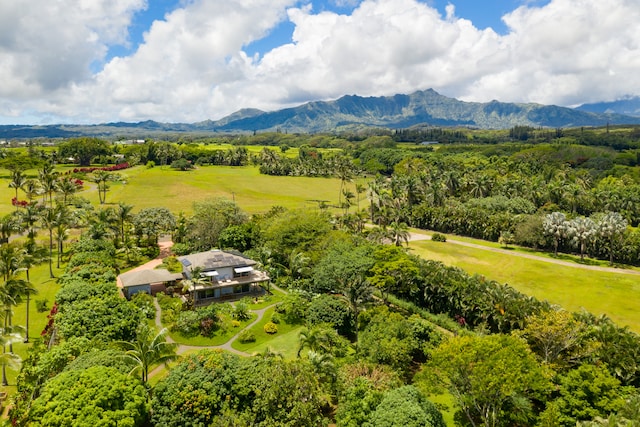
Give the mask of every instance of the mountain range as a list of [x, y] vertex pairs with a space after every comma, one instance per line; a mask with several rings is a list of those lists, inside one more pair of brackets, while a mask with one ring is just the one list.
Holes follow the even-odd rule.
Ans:
[[[332, 101], [313, 101], [294, 107], [268, 112], [256, 109], [243, 109], [216, 121], [208, 120], [191, 124], [148, 121], [133, 123], [118, 122], [95, 125], [62, 125], [30, 126], [10, 125], [0, 126], [0, 138], [71, 137], [85, 135], [107, 137], [153, 137], [187, 133], [201, 135], [269, 131], [312, 133], [349, 131], [374, 127], [397, 129], [415, 126], [466, 127], [485, 129], [504, 129], [519, 125], [550, 128], [628, 124], [640, 124], [640, 99], [636, 100], [637, 104], [624, 103], [616, 104], [588, 104], [575, 109], [564, 107], [526, 103], [507, 103], [496, 101], [484, 103], [462, 101], [442, 95], [431, 89], [408, 94], [380, 97], [363, 97], [355, 95], [348, 95]], [[629, 111], [626, 115], [616, 111]]]

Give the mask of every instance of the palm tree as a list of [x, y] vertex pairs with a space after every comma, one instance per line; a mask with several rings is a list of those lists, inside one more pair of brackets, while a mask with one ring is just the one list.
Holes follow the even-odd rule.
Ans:
[[113, 180], [113, 174], [107, 171], [101, 170], [97, 170], [93, 172], [92, 181], [96, 183], [99, 195], [100, 204], [104, 204], [106, 200], [106, 194], [109, 189], [108, 181]]
[[22, 187], [25, 192], [26, 196], [29, 201], [32, 201], [37, 198], [40, 194], [41, 189], [40, 182], [35, 179], [27, 179]]
[[320, 326], [316, 326], [310, 329], [305, 328], [300, 331], [297, 355], [299, 357], [301, 356], [301, 352], [306, 348], [317, 353], [319, 352], [328, 353], [330, 349], [330, 344], [329, 337], [325, 328]]
[[21, 216], [23, 224], [27, 231], [27, 238], [30, 240], [35, 240], [36, 234], [35, 224], [39, 221], [42, 214], [43, 206], [35, 202], [30, 202], [21, 212]]
[[58, 173], [54, 171], [54, 166], [50, 163], [46, 163], [43, 167], [38, 173], [39, 181], [45, 197], [48, 195], [49, 201], [49, 205], [52, 206], [53, 204], [53, 193], [57, 191], [58, 185]]
[[409, 229], [407, 225], [403, 222], [394, 221], [389, 224], [389, 231], [395, 246], [402, 246], [403, 243], [408, 243], [410, 235]]
[[133, 212], [133, 206], [120, 202], [116, 208], [115, 212], [119, 225], [120, 236], [123, 242], [127, 241], [128, 239], [125, 232], [126, 228], [125, 229], [125, 224], [130, 221], [133, 217], [132, 210]]
[[[6, 367], [16, 371], [20, 368], [21, 360], [20, 356], [11, 352], [2, 351], [4, 352], [0, 355], [0, 363], [2, 366], [2, 386], [9, 386], [6, 373]], [[11, 345], [20, 341], [22, 338], [19, 333], [6, 328], [2, 328], [2, 332], [0, 335], [0, 345], [5, 349], [7, 345]]]
[[[15, 199], [17, 203], [18, 200], [18, 189], [22, 189], [26, 181], [26, 177], [24, 173], [21, 169], [13, 169], [11, 172], [11, 180], [8, 187], [15, 189]], [[18, 204], [16, 203], [16, 210], [18, 210]]]
[[115, 344], [125, 351], [124, 358], [135, 363], [135, 367], [131, 370], [130, 374], [140, 374], [142, 382], [146, 384], [149, 378], [149, 370], [151, 366], [162, 363], [166, 365], [170, 362], [175, 360], [179, 357], [176, 352], [178, 347], [178, 343], [169, 342], [166, 337], [168, 331], [165, 327], [159, 332], [154, 334], [155, 331], [143, 322], [139, 327], [137, 331], [135, 340], [130, 342], [126, 341], [120, 341]]
[[344, 287], [342, 292], [344, 300], [347, 302], [353, 314], [356, 326], [355, 331], [356, 342], [357, 342], [358, 328], [358, 318], [364, 304], [370, 301], [373, 293], [373, 287], [365, 277], [361, 275], [357, 275], [349, 280]]
[[20, 227], [19, 214], [13, 213], [12, 214], [8, 214], [0, 218], [0, 244], [8, 243], [13, 233], [20, 231]]
[[[35, 241], [31, 240], [27, 240], [23, 245], [23, 251], [22, 266], [25, 270], [26, 276], [26, 282], [30, 285], [30, 279], [29, 272], [32, 267], [41, 263], [47, 259], [47, 252], [46, 248], [36, 245]], [[29, 343], [29, 310], [31, 293], [32, 294], [36, 292], [26, 292], [26, 314], [25, 337], [25, 343]], [[35, 288], [29, 288], [32, 289], [35, 291]]]
[[50, 277], [54, 278], [52, 266], [53, 240], [53, 231], [58, 227], [64, 228], [64, 224], [68, 224], [69, 218], [69, 211], [67, 207], [61, 204], [56, 204], [56, 207], [49, 207], [44, 209], [40, 219], [41, 223], [49, 231], [49, 263]]
[[57, 189], [63, 196], [63, 204], [67, 206], [68, 198], [78, 191], [78, 185], [75, 179], [71, 178], [65, 178], [58, 181]]

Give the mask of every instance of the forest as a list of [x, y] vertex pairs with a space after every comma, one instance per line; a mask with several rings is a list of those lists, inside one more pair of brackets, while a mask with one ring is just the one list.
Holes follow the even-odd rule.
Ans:
[[[638, 169], [640, 134], [637, 128], [539, 129], [517, 127], [506, 131], [427, 129], [370, 132], [350, 135], [291, 135], [279, 133], [129, 144], [79, 137], [41, 148], [37, 142], [0, 151], [6, 200], [0, 220], [0, 305], [3, 317], [2, 378], [10, 393], [6, 422], [12, 425], [235, 426], [640, 426], [640, 336], [627, 325], [619, 325], [605, 314], [568, 310], [548, 301], [525, 295], [510, 285], [417, 255], [410, 244], [413, 232], [427, 230], [433, 241], [447, 246], [449, 236], [465, 236], [499, 243], [502, 248], [522, 247], [553, 259], [571, 259], [576, 265], [598, 265], [634, 272], [640, 261], [640, 176]], [[197, 307], [176, 288], [165, 294], [122, 297], [116, 285], [117, 275], [159, 256], [158, 240], [170, 236], [173, 251], [162, 263], [169, 269], [178, 256], [217, 248], [244, 253], [272, 278], [259, 296]], [[308, 178], [302, 191], [308, 205], [272, 203], [269, 209], [246, 209], [247, 195], [233, 193], [231, 197], [192, 192], [182, 183], [192, 202], [148, 206], [141, 193], [167, 190], [170, 180], [191, 180], [204, 170], [258, 171], [252, 185], [269, 177]], [[135, 181], [148, 171], [156, 182], [152, 191]], [[29, 331], [30, 313], [45, 329]], [[233, 336], [231, 350], [219, 348]]]

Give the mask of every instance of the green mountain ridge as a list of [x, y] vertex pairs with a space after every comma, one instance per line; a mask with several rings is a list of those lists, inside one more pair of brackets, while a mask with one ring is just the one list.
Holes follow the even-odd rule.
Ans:
[[85, 135], [106, 136], [153, 136], [187, 133], [203, 134], [220, 133], [236, 133], [279, 130], [289, 132], [312, 133], [357, 130], [366, 127], [377, 127], [399, 129], [420, 125], [448, 127], [459, 126], [483, 129], [506, 129], [518, 125], [549, 128], [615, 125], [625, 124], [629, 125], [640, 124], [640, 117], [636, 117], [612, 113], [599, 113], [557, 106], [528, 103], [505, 103], [494, 100], [486, 103], [461, 101], [441, 95], [432, 89], [407, 94], [379, 97], [363, 97], [356, 95], [346, 95], [334, 101], [313, 101], [294, 107], [267, 112], [256, 109], [242, 109], [217, 121], [207, 120], [192, 124], [178, 123], [162, 123], [150, 120], [137, 123], [109, 123], [97, 125], [0, 126], [0, 138], [65, 137]]

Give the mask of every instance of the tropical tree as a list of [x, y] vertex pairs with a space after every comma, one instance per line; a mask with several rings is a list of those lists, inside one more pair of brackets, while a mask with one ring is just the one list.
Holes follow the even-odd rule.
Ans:
[[[15, 199], [17, 203], [18, 200], [18, 190], [23, 188], [25, 184], [26, 180], [26, 176], [23, 170], [19, 169], [12, 169], [11, 172], [11, 180], [8, 187], [15, 189]], [[18, 204], [16, 203], [16, 211], [18, 208]]]
[[[32, 267], [41, 263], [47, 259], [47, 251], [45, 247], [39, 246], [32, 240], [28, 239], [23, 245], [22, 250], [23, 248], [22, 266], [25, 270], [27, 284], [31, 283], [29, 272]], [[26, 312], [25, 335], [25, 343], [29, 343], [29, 326], [30, 322], [29, 315], [30, 299], [33, 292], [26, 292]]]
[[609, 259], [610, 265], [613, 265], [614, 257], [614, 253], [620, 243], [620, 241], [627, 227], [627, 222], [621, 214], [617, 212], [608, 212], [598, 217], [597, 220], [597, 235], [599, 239], [607, 248], [609, 252]]
[[16, 232], [21, 231], [19, 213], [11, 213], [13, 214], [8, 214], [0, 218], [0, 244], [8, 243], [12, 235]]
[[122, 242], [127, 242], [128, 238], [125, 225], [133, 219], [133, 206], [120, 202], [116, 208], [115, 212], [118, 220], [119, 226], [119, 232]]
[[506, 425], [528, 425], [533, 419], [533, 401], [540, 401], [551, 387], [548, 373], [537, 361], [525, 342], [518, 338], [507, 335], [490, 335], [486, 336], [460, 336], [449, 339], [432, 352], [429, 364], [437, 382], [450, 392], [462, 414], [471, 425], [476, 426], [494, 427]]
[[554, 256], [555, 254], [557, 257], [559, 244], [562, 239], [566, 237], [567, 233], [567, 228], [568, 224], [566, 218], [564, 214], [560, 212], [555, 212], [546, 215], [543, 221], [543, 229], [545, 234], [549, 235], [553, 238], [554, 244]]
[[166, 365], [170, 362], [178, 358], [177, 352], [178, 344], [173, 342], [168, 341], [166, 336], [169, 331], [165, 328], [157, 333], [145, 323], [141, 323], [137, 330], [135, 339], [131, 341], [119, 341], [115, 344], [126, 352], [124, 358], [136, 364], [130, 374], [140, 374], [142, 382], [146, 384], [149, 378], [149, 370], [151, 366], [161, 363]]
[[326, 327], [318, 325], [309, 329], [310, 328], [303, 328], [299, 334], [299, 338], [297, 356], [300, 357], [303, 350], [307, 348], [311, 351], [318, 353], [329, 353], [330, 347], [330, 340]]
[[89, 166], [93, 158], [101, 155], [105, 155], [109, 154], [111, 150], [107, 141], [96, 138], [86, 137], [82, 137], [80, 138], [73, 138], [59, 145], [58, 150], [59, 156], [65, 158], [73, 158], [81, 166]]
[[42, 190], [45, 203], [48, 195], [49, 206], [53, 206], [53, 194], [57, 191], [58, 187], [58, 173], [54, 169], [54, 165], [51, 163], [46, 163], [38, 172], [38, 177], [40, 186]]
[[595, 237], [597, 229], [594, 221], [589, 218], [582, 217], [578, 217], [568, 222], [568, 233], [572, 238], [573, 244], [579, 248], [580, 252], [581, 261], [584, 261], [584, 256], [587, 246]]
[[[2, 381], [1, 383], [4, 387], [9, 385], [6, 373], [6, 369], [18, 370], [20, 368], [21, 360], [20, 356], [11, 352], [2, 351], [4, 352], [0, 356], [0, 364], [2, 367]], [[0, 336], [0, 345], [5, 349], [7, 345], [20, 342], [22, 338], [19, 332], [12, 332], [12, 328], [2, 328]]]
[[91, 178], [92, 182], [96, 183], [98, 191], [100, 204], [104, 204], [106, 201], [106, 193], [110, 190], [109, 181], [115, 181], [116, 175], [110, 172], [103, 170], [99, 169], [94, 171]]

